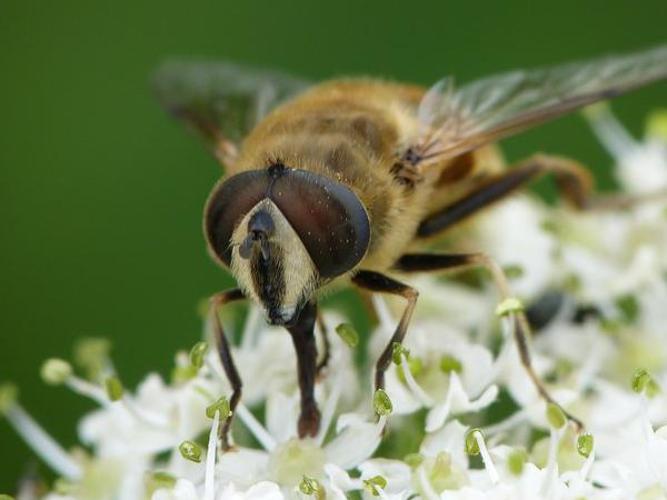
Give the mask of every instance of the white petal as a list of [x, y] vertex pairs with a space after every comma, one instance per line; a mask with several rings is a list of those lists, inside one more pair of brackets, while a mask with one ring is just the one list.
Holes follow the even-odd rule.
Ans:
[[346, 491], [354, 488], [358, 485], [358, 481], [351, 479], [348, 473], [343, 469], [337, 465], [332, 463], [327, 463], [324, 467], [324, 471], [331, 481]]
[[327, 461], [335, 464], [344, 469], [349, 469], [355, 467], [371, 456], [379, 444], [381, 440], [382, 429], [384, 425], [385, 418], [383, 416], [378, 423], [358, 422], [350, 423], [329, 443], [325, 446], [325, 450]]
[[268, 431], [275, 440], [279, 442], [284, 442], [296, 436], [296, 423], [298, 419], [300, 404], [300, 398], [298, 393], [289, 396], [279, 392], [274, 392], [269, 395], [266, 405], [266, 426]]
[[155, 491], [151, 498], [153, 500], [200, 500], [195, 487], [194, 484], [187, 480], [183, 479], [179, 479], [176, 483], [173, 489], [159, 489]]
[[450, 413], [462, 413], [472, 411], [476, 411], [489, 405], [496, 399], [498, 392], [498, 388], [495, 384], [489, 387], [475, 400], [471, 401], [462, 386], [460, 379], [456, 373], [452, 372], [450, 375], [450, 384], [447, 395], [443, 403], [437, 405], [427, 414], [426, 428], [427, 432], [433, 432], [440, 428], [445, 422]]
[[465, 434], [468, 428], [457, 420], [453, 420], [437, 431], [426, 435], [420, 447], [420, 453], [426, 456], [434, 457], [443, 452], [449, 453], [455, 463], [464, 469], [468, 469], [468, 458], [465, 452]]
[[[284, 496], [276, 483], [266, 481], [262, 481], [252, 486], [245, 492], [241, 498], [244, 500], [283, 500]], [[221, 500], [225, 498], [222, 496]]]
[[225, 483], [232, 482], [243, 487], [248, 487], [267, 477], [267, 472], [269, 457], [266, 452], [244, 448], [240, 448], [222, 454], [218, 463], [217, 470], [220, 479]]
[[358, 467], [361, 472], [362, 479], [368, 479], [379, 475], [383, 477], [387, 480], [387, 485], [384, 489], [385, 493], [389, 495], [399, 494], [411, 488], [411, 482], [412, 472], [410, 467], [405, 463], [399, 460], [392, 460], [379, 458], [369, 460], [363, 463]]

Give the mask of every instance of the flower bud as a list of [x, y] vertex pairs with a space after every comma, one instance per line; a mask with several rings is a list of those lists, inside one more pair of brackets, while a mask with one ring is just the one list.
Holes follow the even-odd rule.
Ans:
[[196, 443], [192, 441], [187, 440], [182, 442], [179, 446], [179, 451], [182, 457], [193, 462], [197, 463], [201, 462], [202, 452], [201, 446]]
[[46, 359], [41, 368], [40, 375], [44, 382], [50, 385], [58, 385], [62, 384], [72, 375], [73, 371], [72, 366], [67, 361], [57, 358]]
[[382, 389], [377, 389], [374, 395], [373, 402], [375, 413], [379, 416], [386, 416], [392, 413], [393, 409], [392, 403], [389, 397], [386, 392]]
[[0, 385], [0, 415], [6, 414], [16, 402], [18, 398], [18, 391], [17, 387], [13, 383], [5, 382]]
[[552, 427], [556, 429], [562, 428], [567, 422], [567, 418], [564, 413], [560, 406], [554, 403], [548, 403], [546, 410], [546, 416], [547, 420]]
[[593, 450], [594, 446], [594, 438], [590, 433], [586, 433], [579, 436], [577, 440], [577, 450], [580, 455], [586, 458], [588, 458]]
[[480, 453], [479, 444], [476, 438], [476, 433], [482, 435], [481, 429], [477, 428], [472, 428], [466, 433], [465, 438], [465, 450], [468, 455], [475, 456]]
[[387, 484], [387, 480], [382, 476], [378, 475], [363, 481], [364, 487], [374, 496], [380, 496], [380, 490], [383, 490]]
[[357, 346], [359, 342], [359, 336], [355, 328], [351, 324], [347, 323], [342, 323], [336, 327], [335, 331], [339, 336], [349, 347], [353, 348]]
[[206, 408], [206, 416], [211, 419], [215, 417], [215, 413], [218, 412], [220, 413], [220, 419], [224, 420], [231, 416], [231, 411], [229, 402], [226, 397], [223, 396], [213, 403]]
[[189, 356], [190, 361], [191, 365], [197, 369], [201, 368], [204, 363], [205, 356], [208, 350], [208, 345], [205, 341], [200, 341], [195, 344], [190, 351]]
[[504, 300], [497, 306], [495, 310], [495, 314], [499, 317], [504, 317], [524, 310], [523, 304], [518, 298], [514, 297], [509, 297]]
[[314, 496], [319, 500], [325, 498], [325, 491], [321, 484], [315, 479], [311, 477], [304, 475], [299, 485], [299, 491], [305, 495]]
[[398, 342], [394, 342], [392, 345], [392, 361], [397, 365], [401, 365], [403, 356], [408, 360], [410, 356], [409, 350], [405, 348], [402, 344]]
[[119, 378], [115, 376], [110, 376], [105, 381], [105, 387], [107, 395], [110, 400], [114, 402], [122, 399], [124, 390], [122, 383]]

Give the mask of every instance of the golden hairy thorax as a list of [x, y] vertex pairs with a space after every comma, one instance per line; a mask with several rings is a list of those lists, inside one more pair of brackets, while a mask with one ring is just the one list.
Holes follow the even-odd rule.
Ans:
[[371, 241], [367, 255], [357, 267], [378, 271], [388, 269], [410, 246], [417, 227], [424, 217], [464, 194], [473, 182], [500, 164], [499, 156], [489, 148], [483, 148], [473, 154], [428, 168], [414, 185], [405, 185], [395, 174], [398, 152], [417, 136], [419, 124], [416, 119], [416, 108], [425, 91], [420, 87], [368, 80], [341, 80], [322, 83], [270, 113], [244, 140], [239, 156], [228, 175], [269, 166], [278, 161], [290, 167], [312, 171], [328, 176], [350, 187], [366, 207], [371, 224]]

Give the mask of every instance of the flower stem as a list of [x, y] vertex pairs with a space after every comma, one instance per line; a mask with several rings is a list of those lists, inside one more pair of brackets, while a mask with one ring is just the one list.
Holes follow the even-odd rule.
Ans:
[[68, 377], [65, 383], [72, 391], [78, 394], [89, 398], [95, 401], [99, 404], [104, 407], [108, 406], [110, 402], [104, 390], [100, 387], [76, 376], [73, 375]]
[[478, 446], [482, 460], [492, 483], [497, 484], [499, 480], [499, 476], [485, 443], [482, 433], [478, 431], [474, 431], [474, 437]]
[[63, 448], [18, 404], [15, 404], [6, 411], [6, 417], [15, 430], [26, 442], [33, 450], [38, 455], [57, 473], [67, 479], [74, 480], [79, 479], [82, 475], [82, 469]]
[[236, 410], [238, 416], [248, 429], [259, 442], [266, 451], [272, 451], [276, 446], [276, 442], [272, 436], [269, 433], [243, 404], [239, 404]]
[[209, 436], [206, 464], [205, 481], [204, 496], [204, 500], [214, 500], [215, 496], [215, 470], [218, 436], [218, 431], [220, 423], [220, 411], [216, 411], [213, 420]]

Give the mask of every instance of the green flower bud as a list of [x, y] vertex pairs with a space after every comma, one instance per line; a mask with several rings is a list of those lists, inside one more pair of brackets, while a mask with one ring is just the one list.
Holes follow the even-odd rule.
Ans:
[[580, 455], [586, 458], [588, 458], [593, 450], [594, 444], [594, 438], [590, 433], [586, 433], [579, 436], [577, 440], [577, 450]]
[[646, 133], [649, 137], [653, 137], [663, 141], [667, 141], [667, 109], [659, 109], [652, 112], [649, 116], [646, 126]]
[[304, 475], [299, 485], [299, 491], [305, 495], [314, 496], [318, 500], [324, 500], [326, 496], [325, 491], [321, 484], [315, 479], [311, 477]]
[[196, 443], [192, 441], [187, 440], [182, 442], [179, 446], [179, 451], [182, 457], [193, 462], [197, 463], [201, 462], [202, 452], [201, 446]]
[[117, 401], [123, 398], [124, 389], [122, 383], [119, 378], [115, 376], [110, 376], [105, 381], [105, 387], [107, 395], [111, 401]]
[[194, 368], [199, 369], [203, 366], [204, 362], [205, 356], [208, 350], [208, 345], [205, 341], [200, 341], [195, 344], [191, 349], [189, 355], [190, 363]]
[[404, 355], [407, 360], [410, 356], [409, 350], [406, 349], [402, 344], [398, 342], [394, 342], [392, 345], [392, 360], [396, 365], [400, 365], [402, 362], [402, 358]]
[[632, 378], [631, 385], [633, 391], [637, 393], [643, 392], [647, 387], [652, 378], [648, 371], [640, 368], [635, 371]]
[[206, 408], [206, 416], [211, 419], [214, 418], [216, 412], [220, 412], [220, 419], [224, 420], [231, 416], [231, 411], [229, 402], [226, 397], [223, 396], [213, 403]]
[[562, 428], [567, 422], [567, 418], [564, 413], [560, 406], [554, 403], [548, 403], [546, 410], [546, 416], [547, 420], [552, 427], [556, 429]]
[[382, 389], [377, 389], [374, 395], [373, 402], [375, 413], [379, 416], [386, 416], [392, 413], [393, 409], [392, 403], [389, 397], [386, 392]]
[[18, 398], [18, 389], [13, 383], [5, 382], [0, 385], [0, 415], [6, 414], [16, 402]]
[[41, 377], [46, 384], [53, 385], [59, 385], [64, 383], [73, 373], [72, 366], [67, 361], [57, 358], [52, 358], [45, 361], [42, 365], [40, 372]]
[[98, 380], [100, 376], [108, 365], [109, 355], [111, 348], [111, 344], [108, 339], [100, 338], [86, 338], [78, 341], [75, 346], [74, 351], [74, 362], [85, 371], [86, 377], [90, 380]]
[[466, 433], [465, 438], [465, 450], [468, 455], [474, 456], [480, 453], [479, 445], [476, 438], [476, 434], [479, 434], [483, 437], [481, 429], [477, 428], [472, 428]]
[[637, 369], [632, 377], [632, 390], [639, 394], [644, 393], [646, 397], [651, 398], [660, 392], [660, 387], [650, 373], [642, 368]]
[[509, 297], [501, 302], [496, 308], [495, 313], [498, 317], [504, 317], [524, 310], [524, 307], [522, 303], [518, 298], [514, 297]]
[[380, 496], [380, 490], [383, 490], [387, 484], [387, 480], [383, 477], [378, 475], [363, 481], [364, 487], [374, 496]]
[[359, 342], [359, 336], [355, 328], [351, 324], [347, 323], [342, 323], [336, 327], [335, 331], [339, 336], [349, 347], [353, 348], [357, 346]]

